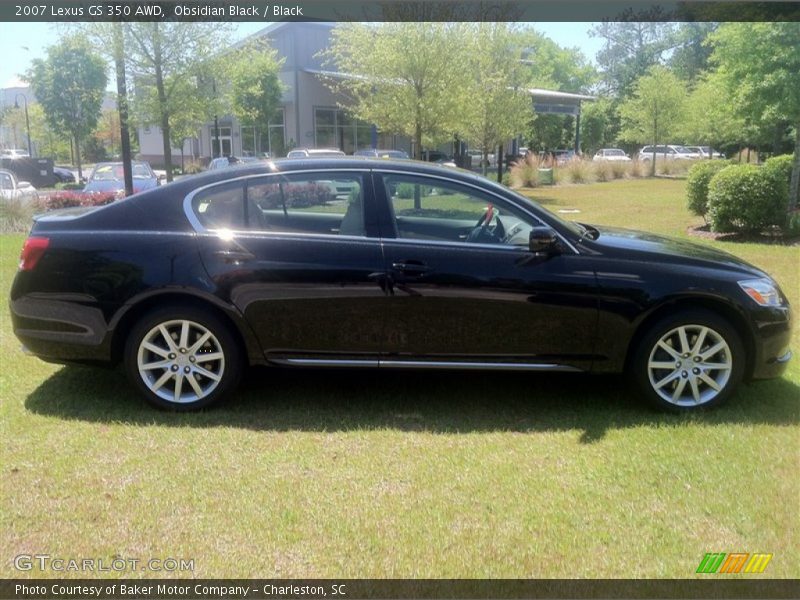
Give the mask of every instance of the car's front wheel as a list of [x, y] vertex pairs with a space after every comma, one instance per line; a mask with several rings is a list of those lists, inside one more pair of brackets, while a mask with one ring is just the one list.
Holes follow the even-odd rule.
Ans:
[[210, 312], [192, 307], [166, 307], [149, 313], [133, 327], [126, 344], [124, 360], [128, 377], [150, 403], [162, 409], [188, 411], [205, 407], [224, 397], [238, 385], [242, 370], [240, 352], [236, 341], [222, 320]]
[[633, 375], [640, 391], [652, 404], [663, 409], [684, 412], [717, 405], [729, 398], [742, 379], [745, 367], [745, 350], [740, 336], [728, 321], [713, 313], [705, 310], [688, 310], [662, 319], [647, 331], [635, 350], [632, 362]]

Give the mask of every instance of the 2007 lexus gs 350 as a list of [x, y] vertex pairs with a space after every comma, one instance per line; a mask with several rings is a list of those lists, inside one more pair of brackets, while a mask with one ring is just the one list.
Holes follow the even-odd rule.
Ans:
[[197, 410], [231, 395], [248, 364], [316, 367], [627, 372], [641, 398], [667, 410], [688, 411], [719, 404], [731, 396], [741, 381], [780, 376], [790, 358], [790, 309], [783, 293], [766, 273], [730, 255], [707, 247], [639, 232], [566, 222], [513, 191], [470, 173], [415, 162], [343, 159], [277, 161], [222, 170], [185, 179], [100, 208], [76, 209], [39, 217], [25, 243], [10, 299], [14, 331], [28, 351], [47, 361], [124, 365], [132, 384], [155, 406], [175, 410]]

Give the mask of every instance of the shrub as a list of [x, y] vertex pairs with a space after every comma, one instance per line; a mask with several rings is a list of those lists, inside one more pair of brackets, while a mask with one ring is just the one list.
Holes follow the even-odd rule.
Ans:
[[615, 161], [609, 163], [611, 167], [611, 171], [613, 179], [622, 179], [628, 176], [632, 166], [632, 163], [628, 162], [619, 162]]
[[605, 161], [592, 162], [592, 169], [595, 180], [599, 182], [605, 182], [613, 180], [615, 178], [613, 164], [619, 164]]
[[594, 179], [593, 174], [592, 163], [578, 158], [574, 158], [556, 170], [556, 177], [559, 182], [576, 183], [591, 183]]
[[688, 207], [691, 212], [696, 215], [705, 217], [708, 210], [708, 190], [710, 181], [719, 171], [728, 166], [724, 161], [704, 160], [697, 162], [690, 168], [687, 181], [687, 195]]
[[752, 165], [737, 165], [724, 168], [712, 178], [709, 185], [708, 202], [708, 212], [713, 232], [758, 232], [773, 226], [785, 227], [787, 215], [787, 198], [781, 181], [769, 170]]
[[415, 185], [410, 183], [398, 183], [396, 191], [396, 196], [401, 199], [409, 199], [414, 198], [415, 189]]
[[57, 190], [79, 190], [83, 189], [84, 185], [80, 183], [74, 182], [66, 182], [64, 183], [56, 183], [54, 187]]
[[765, 161], [763, 168], [768, 171], [781, 181], [781, 179], [786, 183], [788, 195], [788, 188], [791, 177], [793, 162], [794, 158], [792, 154], [787, 154], [774, 157]]
[[42, 207], [39, 201], [22, 200], [18, 199], [6, 200], [0, 199], [0, 233], [20, 233], [29, 231], [31, 226], [32, 219], [34, 215], [42, 211]]
[[54, 210], [75, 207], [83, 207], [100, 206], [108, 204], [117, 199], [117, 195], [111, 192], [91, 193], [87, 193], [72, 191], [62, 191], [50, 195], [45, 202], [45, 208], [48, 210]]
[[540, 161], [538, 157], [532, 154], [528, 154], [525, 158], [512, 163], [509, 173], [509, 177], [510, 187], [514, 188], [527, 187], [535, 187], [539, 185], [539, 175]]

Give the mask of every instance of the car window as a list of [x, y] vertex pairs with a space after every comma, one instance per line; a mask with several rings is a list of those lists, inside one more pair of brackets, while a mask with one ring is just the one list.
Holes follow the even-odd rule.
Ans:
[[247, 204], [250, 228], [278, 232], [365, 236], [363, 197], [363, 181], [361, 175], [350, 173], [324, 172], [326, 173], [271, 176], [250, 181], [247, 187]]
[[528, 247], [529, 235], [536, 220], [495, 198], [458, 183], [405, 175], [383, 175], [384, 186], [390, 200], [395, 222], [397, 238], [418, 239], [463, 243], [500, 244]]
[[244, 210], [244, 185], [240, 182], [235, 182], [218, 186], [199, 192], [192, 201], [192, 208], [199, 221], [205, 228], [215, 230], [223, 229], [238, 230], [247, 229]]
[[0, 189], [9, 190], [14, 190], [12, 177], [7, 173], [0, 173]]

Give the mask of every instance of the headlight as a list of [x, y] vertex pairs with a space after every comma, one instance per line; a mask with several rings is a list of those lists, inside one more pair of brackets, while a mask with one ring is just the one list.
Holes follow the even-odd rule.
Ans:
[[739, 281], [738, 284], [746, 294], [752, 298], [755, 302], [761, 306], [779, 306], [783, 303], [780, 293], [776, 284], [769, 279], [765, 278]]

